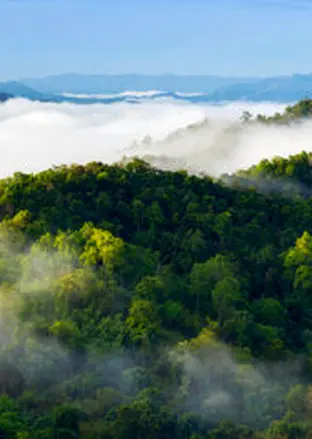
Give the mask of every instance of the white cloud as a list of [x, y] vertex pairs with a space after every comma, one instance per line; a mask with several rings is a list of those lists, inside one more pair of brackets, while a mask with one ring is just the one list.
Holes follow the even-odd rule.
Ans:
[[[258, 128], [240, 129], [236, 132], [227, 132], [245, 109], [255, 113], [271, 114], [282, 109], [283, 105], [239, 103], [219, 105], [193, 105], [172, 100], [148, 101], [138, 104], [121, 103], [109, 105], [84, 105], [39, 103], [16, 99], [0, 105], [0, 146], [2, 154], [0, 164], [0, 177], [8, 176], [17, 171], [26, 172], [36, 172], [58, 164], [84, 163], [95, 160], [110, 163], [119, 160], [125, 153], [165, 155], [182, 158], [194, 166], [199, 164], [208, 172], [218, 174], [225, 169], [234, 170], [242, 166], [249, 166], [264, 157], [280, 154], [285, 155], [307, 149], [312, 150], [310, 142], [312, 126], [309, 124], [299, 128]], [[172, 133], [191, 124], [199, 123], [207, 118], [209, 122], [197, 130], [185, 130], [177, 140], [164, 140]], [[140, 145], [129, 150], [134, 141], [140, 142], [147, 135], [157, 142], [150, 145]]]

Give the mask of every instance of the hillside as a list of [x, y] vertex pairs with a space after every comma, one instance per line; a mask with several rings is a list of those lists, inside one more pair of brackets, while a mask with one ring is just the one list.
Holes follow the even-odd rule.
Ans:
[[[253, 438], [308, 438], [311, 432], [310, 401], [312, 378], [311, 362], [312, 302], [310, 297], [312, 252], [312, 205], [309, 197], [259, 193], [249, 189], [229, 187], [208, 177], [198, 178], [185, 173], [158, 171], [138, 159], [128, 163], [111, 166], [95, 163], [56, 168], [34, 175], [17, 174], [0, 182], [0, 274], [1, 278], [0, 419], [0, 434], [6, 438], [118, 438], [190, 438], [194, 439]], [[286, 168], [310, 191], [312, 182], [309, 178], [311, 155], [304, 154], [273, 164], [275, 175], [287, 175]]]

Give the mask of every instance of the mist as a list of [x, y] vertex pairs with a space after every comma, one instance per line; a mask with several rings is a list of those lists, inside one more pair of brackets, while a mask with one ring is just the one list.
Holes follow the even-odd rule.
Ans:
[[[265, 428], [275, 419], [282, 417], [285, 412], [284, 400], [290, 388], [296, 384], [305, 384], [301, 358], [294, 358], [278, 363], [262, 363], [248, 356], [239, 358], [235, 350], [212, 337], [209, 331], [203, 330], [194, 341], [182, 342], [172, 346], [163, 346], [159, 357], [134, 350], [106, 348], [99, 351], [90, 341], [87, 351], [73, 351], [57, 337], [38, 332], [40, 321], [33, 321], [32, 310], [32, 297], [45, 313], [49, 310], [52, 297], [60, 293], [59, 287], [64, 277], [73, 275], [80, 266], [73, 248], [56, 249], [45, 241], [25, 245], [25, 237], [12, 231], [3, 223], [0, 229], [1, 276], [9, 282], [0, 288], [0, 373], [0, 390], [18, 397], [27, 389], [34, 389], [41, 392], [41, 398], [59, 402], [79, 400], [82, 408], [88, 413], [94, 414], [96, 409], [101, 414], [105, 414], [108, 406], [139, 400], [142, 392], [159, 379], [163, 379], [164, 372], [169, 374], [170, 381], [163, 392], [178, 416], [188, 411], [200, 416], [213, 426], [226, 418], [238, 426], [243, 423], [253, 428]], [[91, 272], [85, 271], [86, 276], [92, 275], [96, 281], [98, 274], [96, 269]], [[52, 334], [57, 335], [53, 328], [57, 328], [57, 322], [52, 328]], [[107, 403], [104, 395], [112, 395]], [[150, 368], [144, 369], [148, 363]]]
[[162, 99], [134, 104], [127, 103], [83, 105], [43, 103], [14, 99], [0, 105], [0, 146], [3, 152], [0, 168], [0, 178], [12, 175], [15, 172], [37, 172], [53, 166], [76, 163], [83, 164], [92, 161], [101, 161], [109, 164], [118, 161], [124, 157], [140, 156], [162, 167], [172, 169], [183, 166], [193, 172], [202, 171], [214, 176], [251, 166], [263, 158], [279, 155], [285, 156], [304, 150], [311, 150], [310, 139], [312, 124], [307, 123], [294, 127], [284, 127], [246, 126], [241, 124], [239, 119], [243, 111], [247, 110], [254, 114], [259, 113], [269, 115], [283, 110], [284, 106], [276, 103], [255, 104], [251, 103], [227, 103], [215, 105], [195, 105], [168, 99]]
[[[34, 301], [45, 313], [54, 312], [50, 305], [55, 295], [60, 294], [63, 280], [81, 270], [74, 252], [49, 248], [45, 245], [29, 242], [25, 246], [26, 240], [24, 236], [8, 228], [3, 222], [0, 227], [0, 252], [1, 266], [0, 305], [0, 393], [7, 393], [12, 396], [20, 396], [25, 389], [40, 389], [43, 397], [56, 397], [51, 388], [54, 386], [71, 385], [66, 381], [89, 372], [93, 378], [93, 388], [89, 382], [88, 391], [93, 394], [98, 389], [114, 388], [131, 394], [136, 394], [135, 363], [129, 354], [108, 348], [99, 354], [94, 346], [87, 357], [84, 352], [72, 352], [69, 346], [62, 342], [53, 331], [48, 335], [46, 327], [41, 328], [41, 319], [34, 320], [32, 314]], [[97, 279], [97, 273], [85, 268], [84, 275]], [[76, 392], [87, 392], [83, 383], [76, 384]], [[19, 380], [20, 386], [15, 385]], [[67, 398], [61, 394], [61, 398]]]
[[237, 425], [244, 424], [259, 429], [267, 427], [272, 420], [277, 419], [283, 416], [285, 409], [284, 401], [287, 394], [292, 386], [304, 383], [303, 365], [301, 359], [297, 357], [283, 362], [267, 363], [254, 359], [249, 362], [238, 359], [232, 349], [221, 342], [211, 341], [194, 349], [179, 348], [170, 353], [171, 363], [180, 365], [180, 385], [174, 389], [175, 403], [178, 408], [203, 415], [206, 420], [212, 423], [219, 422], [225, 419], [229, 419]]

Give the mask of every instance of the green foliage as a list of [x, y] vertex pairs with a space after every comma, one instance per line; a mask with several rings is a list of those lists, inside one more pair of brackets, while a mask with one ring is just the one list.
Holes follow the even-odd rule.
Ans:
[[307, 98], [306, 98], [291, 106], [287, 106], [282, 114], [278, 112], [273, 115], [267, 117], [260, 114], [254, 120], [251, 113], [247, 111], [244, 111], [240, 119], [245, 123], [252, 121], [256, 121], [261, 123], [272, 124], [288, 124], [295, 121], [302, 119], [311, 117], [312, 113], [312, 100]]
[[56, 439], [67, 439], [71, 437], [79, 439], [80, 433], [79, 422], [86, 417], [79, 409], [75, 407], [67, 406], [63, 405], [58, 407], [54, 409], [53, 414], [53, 430], [52, 437]]
[[[139, 160], [112, 166], [92, 162], [84, 166], [59, 167], [35, 175], [17, 174], [0, 182], [0, 438], [24, 438], [138, 439], [307, 438], [311, 436], [312, 254], [311, 154], [303, 153], [289, 158], [262, 162], [234, 179], [232, 188], [206, 177], [193, 177], [184, 172], [162, 172]], [[311, 102], [303, 102], [286, 110], [286, 121], [311, 115]], [[263, 186], [241, 185], [243, 178], [271, 183], [275, 190], [262, 190]], [[303, 365], [303, 379], [295, 368], [298, 364]], [[245, 114], [245, 123], [251, 123], [249, 114]]]

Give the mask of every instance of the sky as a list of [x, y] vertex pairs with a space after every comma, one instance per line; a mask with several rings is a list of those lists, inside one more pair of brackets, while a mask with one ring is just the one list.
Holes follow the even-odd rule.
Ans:
[[123, 74], [130, 73], [153, 74], [171, 73], [187, 75], [194, 74], [213, 74], [225, 76], [268, 76], [312, 72], [312, 58], [311, 54], [312, 40], [312, 0], [0, 0], [0, 80], [17, 79], [65, 73], [98, 74]]

